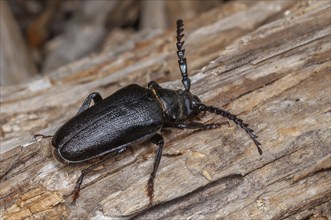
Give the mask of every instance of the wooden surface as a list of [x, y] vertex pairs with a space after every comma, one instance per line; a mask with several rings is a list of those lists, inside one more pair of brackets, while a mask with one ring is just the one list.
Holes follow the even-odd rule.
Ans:
[[0, 1], [0, 67], [0, 85], [9, 85], [21, 83], [26, 82], [30, 78], [37, 74], [37, 69], [31, 57], [31, 53], [29, 53], [27, 46], [23, 39], [22, 34], [10, 9], [6, 1]]
[[[149, 143], [140, 145], [108, 161], [85, 179], [80, 197], [75, 205], [71, 205], [70, 193], [82, 169], [88, 167], [91, 163], [68, 165], [61, 164], [52, 157], [51, 139], [32, 141], [32, 133], [52, 134], [56, 128], [75, 114], [85, 97], [92, 91], [99, 91], [104, 97], [133, 82], [145, 85], [152, 79], [162, 83], [162, 87], [180, 88], [179, 74], [175, 52], [175, 33], [173, 29], [163, 33], [151, 33], [142, 40], [138, 38], [113, 50], [87, 58], [52, 72], [50, 76], [20, 87], [1, 87], [1, 178], [0, 195], [2, 218], [7, 219], [17, 219], [26, 217], [43, 218], [125, 219], [131, 217], [140, 219], [331, 219], [331, 179], [330, 170], [331, 164], [330, 135], [331, 112], [330, 99], [331, 90], [330, 59], [331, 48], [330, 1], [293, 1], [263, 2], [255, 1], [250, 2], [235, 2], [213, 10], [185, 23], [187, 57], [192, 83], [192, 93], [198, 95], [204, 103], [224, 108], [244, 119], [258, 134], [264, 153], [260, 157], [253, 143], [243, 130], [233, 124], [209, 131], [188, 131], [174, 130], [163, 133], [166, 145], [155, 183], [155, 206], [148, 207], [146, 184], [153, 165], [155, 147]], [[206, 122], [217, 122], [225, 120], [208, 113], [202, 120]]]

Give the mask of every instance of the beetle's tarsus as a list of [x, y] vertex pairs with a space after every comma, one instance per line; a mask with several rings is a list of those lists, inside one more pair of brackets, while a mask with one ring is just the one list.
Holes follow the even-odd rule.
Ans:
[[149, 199], [149, 205], [150, 207], [153, 203], [154, 193], [154, 178], [152, 177], [150, 177], [148, 181], [147, 188], [148, 195]]
[[254, 130], [248, 127], [248, 124], [244, 123], [242, 119], [238, 118], [237, 117], [237, 116], [230, 113], [224, 110], [211, 106], [207, 106], [203, 104], [199, 103], [198, 106], [199, 111], [207, 111], [213, 113], [217, 115], [220, 115], [229, 119], [233, 121], [243, 129], [246, 131], [246, 132], [254, 142], [254, 143], [256, 146], [260, 155], [262, 155], [262, 149], [258, 146], [262, 144], [256, 140], [258, 136], [254, 133]]
[[32, 138], [33, 138], [33, 140], [37, 141], [37, 137], [41, 137], [42, 139], [47, 138], [53, 137], [53, 135], [48, 135], [38, 134], [34, 134]]
[[71, 205], [76, 205], [76, 201], [79, 197], [79, 191], [75, 191], [72, 196], [72, 200], [70, 204]]

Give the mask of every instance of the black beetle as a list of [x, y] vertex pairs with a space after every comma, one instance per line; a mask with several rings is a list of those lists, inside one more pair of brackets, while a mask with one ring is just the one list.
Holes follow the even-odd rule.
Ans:
[[[234, 115], [228, 112], [212, 106], [208, 106], [202, 103], [197, 96], [190, 93], [190, 80], [187, 73], [187, 65], [185, 55], [185, 50], [183, 49], [184, 41], [181, 41], [184, 35], [183, 20], [177, 20], [177, 51], [179, 67], [182, 77], [182, 82], [184, 86], [184, 90], [172, 90], [163, 88], [153, 81], [148, 84], [148, 89], [135, 84], [130, 85], [121, 89], [110, 96], [104, 99], [96, 92], [92, 93], [87, 97], [76, 115], [57, 130], [52, 139], [52, 145], [56, 148], [57, 156], [61, 159], [70, 163], [82, 162], [106, 154], [111, 153], [115, 154], [123, 152], [132, 144], [146, 140], [150, 140], [158, 146], [156, 153], [153, 169], [147, 185], [147, 190], [150, 201], [152, 203], [154, 188], [154, 180], [161, 158], [164, 142], [163, 137], [158, 133], [161, 129], [170, 127], [182, 129], [213, 129], [219, 127], [220, 123], [208, 124], [204, 124], [190, 121], [201, 112], [210, 112], [228, 118], [244, 129], [254, 142], [260, 154], [263, 154], [253, 130], [248, 127], [248, 125]], [[73, 201], [78, 197], [79, 190], [83, 180], [84, 175], [92, 169], [89, 168], [83, 171], [76, 184]], [[90, 107], [91, 99], [95, 104]]]

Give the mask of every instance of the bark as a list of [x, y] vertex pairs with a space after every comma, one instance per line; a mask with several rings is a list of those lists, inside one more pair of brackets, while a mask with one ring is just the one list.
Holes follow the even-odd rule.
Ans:
[[[31, 140], [32, 133], [52, 134], [56, 128], [75, 114], [84, 99], [91, 91], [98, 91], [105, 96], [132, 82], [145, 85], [151, 80], [162, 82], [162, 86], [174, 89], [181, 88], [175, 52], [174, 30], [169, 30], [152, 39], [132, 41], [118, 49], [81, 60], [52, 72], [50, 76], [20, 87], [2, 87], [1, 119], [2, 123], [0, 208], [4, 219], [33, 218], [54, 218], [125, 219], [129, 218], [144, 219], [299, 219], [307, 218], [316, 219], [330, 218], [331, 180], [330, 169], [331, 165], [330, 136], [331, 111], [330, 100], [330, 46], [330, 1], [278, 1], [266, 2], [254, 1], [250, 2], [234, 2], [212, 10], [192, 20], [185, 21], [186, 51], [192, 84], [191, 92], [199, 97], [204, 103], [226, 109], [244, 119], [256, 132], [262, 145], [263, 155], [259, 155], [252, 141], [242, 129], [232, 124], [208, 131], [175, 130], [161, 133], [165, 139], [165, 149], [155, 181], [154, 205], [149, 208], [146, 186], [153, 164], [155, 147], [150, 143], [138, 145], [106, 162], [84, 180], [80, 197], [75, 205], [70, 204], [72, 191], [81, 170], [91, 165], [94, 161], [80, 164], [61, 164], [52, 157], [51, 139]], [[218, 116], [206, 113], [201, 122], [210, 123], [226, 120]]]

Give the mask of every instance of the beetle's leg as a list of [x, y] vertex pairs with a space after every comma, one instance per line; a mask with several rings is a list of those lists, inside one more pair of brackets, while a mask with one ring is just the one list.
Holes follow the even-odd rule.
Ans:
[[161, 88], [158, 83], [154, 82], [156, 81], [153, 81], [149, 82], [147, 87], [148, 87], [149, 90], [157, 88], [158, 89], [160, 89]]
[[77, 179], [75, 187], [71, 194], [72, 196], [73, 194], [73, 199], [72, 204], [75, 204], [76, 200], [78, 199], [80, 190], [84, 177], [89, 173], [93, 172], [93, 170], [102, 164], [107, 160], [111, 158], [116, 155], [121, 153], [127, 149], [127, 147], [123, 147], [125, 148], [121, 148], [119, 151], [112, 153], [111, 153], [107, 155], [101, 160], [81, 171], [81, 174], [79, 178]]
[[213, 129], [219, 128], [221, 125], [225, 125], [225, 124], [229, 125], [229, 122], [225, 121], [226, 122], [215, 123], [209, 124], [205, 124], [196, 122], [186, 123], [176, 123], [170, 124], [169, 128], [170, 127], [173, 127], [181, 129], [200, 129], [204, 130]]
[[89, 108], [92, 98], [94, 102], [95, 103], [100, 102], [102, 99], [101, 95], [97, 92], [94, 92], [90, 94], [84, 101], [82, 105], [77, 113], [78, 114], [87, 109], [88, 108]]
[[[92, 98], [94, 101], [94, 103], [100, 102], [102, 99], [101, 95], [97, 92], [94, 92], [90, 94], [84, 101], [82, 105], [77, 113], [78, 114], [87, 109], [88, 108], [89, 108]], [[33, 138], [36, 142], [37, 138], [37, 137], [46, 138], [53, 137], [53, 135], [34, 134], [33, 137]]]
[[190, 85], [191, 83], [187, 73], [187, 64], [185, 56], [185, 49], [183, 49], [183, 46], [185, 41], [181, 41], [184, 36], [184, 34], [182, 33], [184, 30], [184, 25], [182, 20], [177, 20], [177, 44], [176, 42], [177, 50], [177, 55], [179, 59], [178, 61], [179, 67], [182, 77], [182, 82], [186, 91], [189, 91], [190, 89]]
[[153, 167], [153, 170], [148, 181], [147, 188], [148, 195], [150, 204], [151, 206], [153, 202], [154, 192], [154, 179], [159, 166], [162, 154], [163, 147], [164, 145], [164, 141], [163, 137], [159, 134], [155, 134], [152, 138], [151, 141], [157, 145], [158, 145], [158, 147], [156, 153], [155, 159]]
[[41, 137], [42, 139], [46, 138], [53, 137], [53, 135], [48, 135], [38, 134], [34, 134], [33, 136], [33, 140], [35, 140], [36, 142], [37, 138], [37, 137]]
[[197, 106], [200, 112], [201, 111], [207, 111], [216, 114], [216, 115], [220, 115], [229, 119], [233, 121], [243, 129], [246, 131], [246, 132], [254, 142], [257, 148], [260, 155], [262, 155], [262, 149], [258, 146], [262, 144], [261, 143], [257, 141], [258, 136], [254, 133], [254, 130], [248, 127], [248, 124], [244, 123], [242, 119], [238, 118], [237, 117], [237, 116], [230, 113], [224, 110], [211, 106], [207, 106], [201, 103], [200, 102]]
[[81, 171], [81, 174], [79, 178], [77, 179], [75, 187], [71, 194], [72, 196], [72, 204], [75, 204], [77, 199], [78, 199], [80, 190], [83, 180], [85, 176], [86, 175], [91, 172], [97, 167], [105, 161], [106, 160], [103, 160], [96, 163]]

